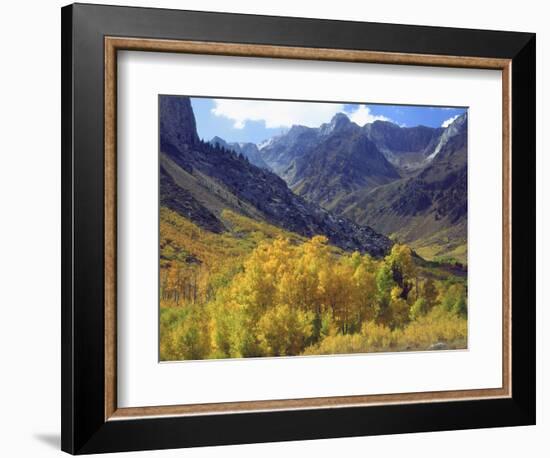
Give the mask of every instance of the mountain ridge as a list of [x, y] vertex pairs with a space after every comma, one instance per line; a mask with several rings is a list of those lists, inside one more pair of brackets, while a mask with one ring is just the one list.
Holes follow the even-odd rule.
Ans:
[[330, 121], [316, 128], [295, 125], [287, 132], [274, 138], [260, 150], [264, 159], [278, 175], [284, 179], [293, 191], [310, 201], [330, 210], [343, 193], [347, 193], [367, 187], [371, 187], [390, 182], [401, 177], [399, 173], [378, 149], [374, 143], [362, 132], [362, 128], [352, 121], [343, 113], [337, 113]]
[[241, 154], [249, 160], [250, 162], [258, 167], [270, 170], [270, 168], [264, 160], [261, 155], [257, 145], [251, 142], [232, 142], [230, 143], [218, 136], [214, 136], [209, 142], [211, 144], [220, 146], [234, 151], [238, 154]]
[[429, 245], [442, 247], [436, 254], [443, 255], [447, 252], [455, 252], [458, 247], [462, 251], [454, 256], [466, 262], [465, 249], [467, 234], [467, 113], [456, 119], [446, 130], [431, 161], [414, 176], [403, 178], [385, 186], [381, 186], [371, 190], [363, 190], [348, 196], [341, 202], [337, 212], [361, 224], [367, 224], [387, 235], [391, 234], [421, 250]]
[[[387, 121], [375, 121], [361, 127], [354, 123], [342, 112], [317, 128], [294, 125], [285, 133], [271, 139], [259, 151], [276, 173], [284, 179], [293, 191], [307, 200], [345, 217], [360, 225], [368, 225], [387, 235], [391, 234], [408, 243], [430, 244], [444, 247], [437, 253], [442, 254], [448, 246], [455, 255], [455, 248], [466, 245], [467, 183], [467, 112], [458, 117], [447, 127], [432, 128], [426, 126], [402, 127]], [[457, 154], [456, 160], [449, 159], [452, 154]], [[458, 257], [466, 261], [461, 253]]]
[[[345, 250], [367, 252], [375, 256], [383, 256], [393, 244], [389, 239], [366, 226], [360, 226], [343, 217], [337, 217], [318, 206], [305, 200], [292, 192], [283, 179], [268, 170], [259, 168], [244, 158], [224, 148], [204, 142], [198, 138], [192, 108], [188, 98], [181, 96], [169, 96], [160, 98], [160, 112], [161, 180], [164, 173], [170, 175], [175, 183], [175, 175], [181, 175], [178, 184], [202, 207], [199, 212], [196, 207], [187, 215], [213, 215], [223, 224], [220, 218], [220, 207], [223, 201], [230, 202], [233, 208], [246, 215], [252, 210], [261, 216], [265, 221], [304, 236], [325, 235], [331, 243]], [[170, 162], [174, 167], [166, 166]], [[198, 223], [205, 223], [199, 218]]]

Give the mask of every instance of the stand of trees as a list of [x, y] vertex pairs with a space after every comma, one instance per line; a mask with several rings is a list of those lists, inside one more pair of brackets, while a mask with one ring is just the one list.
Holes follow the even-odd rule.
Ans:
[[161, 273], [161, 356], [162, 360], [275, 356], [417, 349], [426, 349], [436, 342], [444, 342], [450, 346], [466, 346], [467, 293], [465, 284], [461, 279], [437, 280], [417, 266], [411, 249], [404, 245], [395, 244], [390, 254], [380, 261], [358, 253], [335, 252], [324, 236], [316, 236], [302, 243], [282, 237], [261, 242], [244, 260], [231, 279], [213, 287], [202, 279], [199, 267], [184, 268], [175, 262]]

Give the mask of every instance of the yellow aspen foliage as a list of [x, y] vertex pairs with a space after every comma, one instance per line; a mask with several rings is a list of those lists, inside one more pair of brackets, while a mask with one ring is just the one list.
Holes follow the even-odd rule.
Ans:
[[281, 304], [274, 307], [262, 316], [258, 324], [258, 333], [259, 345], [263, 355], [270, 356], [279, 356], [296, 355], [303, 351], [306, 343], [313, 331], [312, 324], [312, 313], [297, 309], [296, 310], [285, 304]]
[[426, 311], [429, 311], [436, 304], [437, 298], [438, 293], [433, 279], [429, 278], [423, 284], [422, 292], [422, 296], [426, 303]]
[[406, 277], [413, 278], [416, 274], [417, 268], [413, 261], [412, 252], [411, 248], [406, 245], [399, 244], [395, 244], [392, 249], [387, 259], [390, 264], [398, 266]]
[[409, 320], [409, 304], [405, 300], [400, 297], [391, 300], [390, 304], [391, 318], [391, 324], [392, 328], [403, 327]]
[[358, 264], [354, 262], [357, 266], [353, 275], [354, 288], [353, 289], [353, 302], [354, 308], [357, 314], [357, 321], [360, 323], [367, 321], [371, 321], [376, 316], [378, 308], [376, 299], [377, 289], [375, 272], [372, 271], [372, 264], [369, 258], [362, 258]]
[[390, 297], [392, 302], [396, 301], [401, 298], [402, 290], [399, 286], [394, 286], [391, 290]]
[[464, 281], [436, 268], [421, 268], [410, 247], [396, 243], [385, 258], [379, 260], [358, 252], [349, 253], [330, 245], [326, 237], [318, 235], [308, 239], [224, 210], [222, 217], [229, 231], [218, 235], [204, 230], [164, 207], [161, 211], [160, 310], [160, 351], [162, 360], [257, 357], [425, 349], [440, 341], [456, 349], [466, 346], [467, 289]]

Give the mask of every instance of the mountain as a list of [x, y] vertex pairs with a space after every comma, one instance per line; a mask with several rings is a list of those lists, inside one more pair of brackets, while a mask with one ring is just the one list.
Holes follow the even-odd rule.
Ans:
[[413, 245], [420, 253], [430, 257], [437, 255], [451, 255], [465, 262], [465, 252], [467, 232], [467, 113], [458, 118], [442, 132], [432, 150], [425, 150], [427, 164], [417, 174], [374, 189], [366, 189], [350, 194], [340, 201], [336, 211], [360, 224], [370, 224], [374, 229], [386, 234], [396, 234], [398, 238]]
[[465, 114], [460, 116], [452, 123], [448, 127], [444, 129], [436, 144], [434, 149], [427, 158], [430, 160], [434, 158], [451, 138], [459, 134], [464, 133], [467, 129], [467, 115]]
[[161, 204], [181, 214], [203, 228], [215, 232], [222, 232], [227, 223], [222, 218], [223, 209], [227, 209], [252, 218], [261, 220], [304, 236], [325, 235], [331, 243], [346, 250], [356, 250], [378, 256], [384, 255], [391, 246], [391, 240], [366, 226], [360, 226], [343, 217], [337, 217], [319, 206], [304, 199], [291, 191], [284, 180], [274, 173], [258, 167], [242, 156], [218, 145], [204, 142], [198, 138], [192, 108], [188, 98], [181, 96], [161, 96], [160, 101], [160, 156]]
[[351, 122], [345, 114], [337, 113], [329, 123], [322, 124], [319, 128], [310, 128], [302, 126], [293, 126], [287, 133], [274, 138], [260, 150], [266, 162], [286, 181], [293, 191], [308, 200], [330, 210], [335, 207], [343, 196], [355, 191], [385, 184], [400, 178], [399, 174], [395, 168], [384, 156], [358, 125]]
[[235, 142], [229, 143], [223, 139], [217, 136], [216, 136], [211, 139], [209, 143], [223, 147], [234, 151], [238, 154], [241, 154], [249, 160], [253, 164], [260, 168], [269, 169], [269, 167], [262, 157], [259, 150], [257, 145], [253, 143], [249, 142], [243, 142], [239, 143]]
[[310, 201], [314, 202], [329, 210], [335, 208], [341, 198], [359, 189], [369, 189], [399, 179], [400, 176], [396, 170], [386, 159], [373, 142], [368, 139], [357, 124], [351, 122], [345, 114], [337, 114], [330, 123], [322, 125], [319, 129], [320, 140], [306, 155], [296, 159], [286, 172], [287, 178], [293, 191]]
[[412, 245], [428, 257], [451, 255], [465, 262], [467, 197], [467, 114], [462, 115], [446, 128], [432, 128], [424, 126], [404, 127], [385, 121], [376, 121], [360, 127], [342, 113], [338, 113], [331, 121], [316, 128], [294, 126], [287, 132], [271, 139], [260, 147], [260, 153], [273, 170], [284, 179], [295, 193], [335, 214], [348, 218], [360, 225], [367, 225], [386, 235], [393, 234], [403, 241]]
[[[402, 127], [387, 121], [375, 121], [360, 127], [354, 123], [343, 113], [337, 113], [329, 123], [325, 123], [318, 128], [310, 128], [303, 126], [293, 126], [288, 132], [270, 139], [259, 146], [260, 153], [267, 164], [293, 188], [306, 174], [300, 168], [314, 157], [316, 151], [321, 149], [334, 151], [335, 147], [340, 160], [344, 159], [347, 150], [357, 152], [344, 142], [339, 147], [334, 144], [333, 137], [341, 137], [347, 134], [352, 135], [355, 141], [361, 139], [369, 157], [369, 167], [361, 167], [361, 176], [368, 179], [366, 183], [345, 180], [349, 185], [356, 188], [377, 186], [417, 171], [429, 163], [441, 140], [442, 136], [447, 129], [422, 126], [410, 127]], [[347, 162], [352, 166], [362, 164], [354, 164], [356, 157]], [[330, 159], [325, 164], [329, 166], [333, 165]], [[371, 142], [366, 142], [363, 137]], [[325, 144], [332, 141], [331, 145]]]
[[318, 129], [299, 125], [293, 125], [286, 133], [273, 137], [260, 145], [259, 148], [263, 159], [275, 173], [284, 178], [287, 170], [294, 160], [303, 156], [316, 145], [319, 139]]
[[417, 170], [425, 165], [429, 162], [429, 158], [436, 148], [442, 135], [446, 129], [442, 128], [432, 128], [424, 126], [408, 127], [401, 127], [391, 122], [385, 121], [376, 121], [365, 125], [362, 129], [367, 136], [393, 165], [405, 172]]

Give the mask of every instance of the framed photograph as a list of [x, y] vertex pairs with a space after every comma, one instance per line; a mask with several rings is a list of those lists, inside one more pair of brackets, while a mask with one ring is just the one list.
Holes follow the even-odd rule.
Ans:
[[62, 449], [77, 454], [535, 424], [535, 34], [78, 4], [62, 8]]

